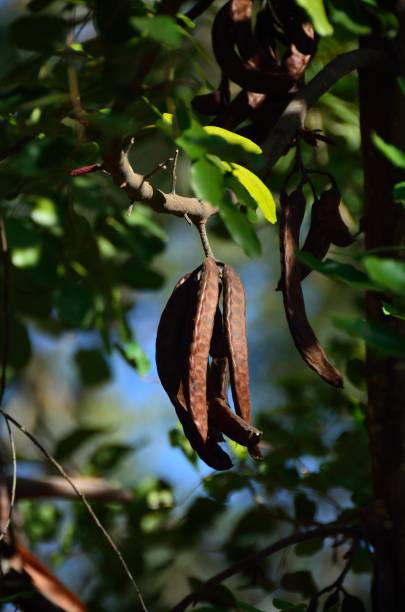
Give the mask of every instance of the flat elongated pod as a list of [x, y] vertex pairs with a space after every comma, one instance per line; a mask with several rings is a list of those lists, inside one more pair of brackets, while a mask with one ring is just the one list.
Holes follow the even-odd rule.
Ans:
[[305, 210], [305, 198], [302, 191], [295, 191], [289, 195], [283, 194], [281, 198], [282, 211], [280, 229], [280, 244], [283, 298], [286, 317], [294, 343], [305, 361], [319, 376], [332, 385], [338, 387], [343, 387], [341, 374], [328, 360], [308, 321], [305, 310], [305, 305], [301, 285], [301, 269], [295, 253], [299, 246], [299, 234]]
[[229, 381], [229, 372], [226, 341], [224, 335], [222, 313], [218, 306], [215, 315], [213, 332], [211, 341], [210, 352], [212, 359], [209, 367], [207, 397], [218, 397], [227, 400]]
[[[325, 213], [324, 208], [324, 202], [322, 196], [320, 198], [315, 200], [312, 205], [310, 227], [304, 243], [301, 250], [310, 254], [320, 261], [324, 259], [330, 247], [330, 241], [325, 232], [323, 221]], [[300, 277], [302, 281], [311, 273], [312, 269], [303, 264], [299, 264], [300, 270]]]
[[258, 445], [261, 439], [262, 432], [247, 422], [232, 411], [229, 406], [226, 400], [216, 397], [210, 400], [209, 405], [209, 418], [215, 428], [223, 432], [227, 437], [241, 445], [247, 447], [253, 458], [258, 459], [262, 457]]
[[231, 387], [236, 413], [249, 424], [251, 420], [249, 382], [248, 351], [246, 329], [246, 305], [244, 288], [241, 280], [235, 270], [228, 265], [224, 265], [223, 272], [223, 298], [225, 339], [226, 337], [230, 373]]
[[188, 410], [185, 396], [184, 385], [185, 371], [188, 365], [188, 354], [187, 349], [189, 345], [194, 314], [194, 306], [198, 290], [197, 269], [194, 273], [183, 276], [177, 284], [162, 314], [158, 328], [156, 344], [156, 361], [159, 378], [175, 409], [184, 431], [192, 447], [203, 461], [216, 470], [224, 470], [232, 468], [232, 463], [229, 457], [216, 442], [217, 436], [208, 437], [204, 443]]
[[241, 87], [249, 91], [261, 93], [265, 93], [276, 87], [278, 93], [282, 93], [288, 91], [293, 82], [283, 70], [279, 67], [275, 61], [266, 65], [266, 69], [258, 69], [257, 64], [257, 58], [252, 58], [248, 61], [244, 61], [236, 52], [232, 26], [231, 7], [231, 2], [228, 2], [219, 10], [215, 18], [212, 29], [212, 42], [214, 54], [219, 65], [226, 76]]
[[355, 239], [344, 222], [340, 214], [339, 206], [341, 197], [339, 191], [335, 186], [321, 194], [321, 200], [320, 223], [325, 234], [331, 243], [337, 246], [344, 247], [351, 245]]
[[207, 366], [216, 310], [219, 296], [219, 273], [217, 265], [214, 259], [206, 257], [202, 266], [195, 306], [192, 335], [189, 347], [188, 370], [187, 391], [186, 395], [188, 408], [203, 442], [207, 440], [208, 432], [207, 397]]

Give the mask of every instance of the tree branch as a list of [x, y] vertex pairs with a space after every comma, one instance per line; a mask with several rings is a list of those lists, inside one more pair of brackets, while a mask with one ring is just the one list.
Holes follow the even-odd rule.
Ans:
[[[77, 495], [63, 477], [54, 476], [47, 476], [39, 478], [27, 477], [17, 477], [17, 499], [59, 498], [66, 499], [76, 499]], [[79, 476], [70, 478], [75, 485], [88, 500], [107, 502], [111, 502], [130, 503], [133, 499], [131, 493], [127, 490], [111, 486], [105, 479]], [[11, 476], [7, 480], [8, 489], [12, 490], [13, 483]]]
[[302, 532], [296, 532], [269, 545], [256, 553], [254, 553], [236, 562], [226, 569], [213, 576], [202, 584], [199, 588], [189, 594], [170, 610], [173, 612], [182, 612], [187, 609], [189, 605], [194, 604], [199, 601], [212, 586], [220, 584], [225, 580], [257, 563], [268, 556], [284, 549], [290, 546], [301, 542], [319, 538], [323, 538], [340, 533], [358, 537], [359, 533], [355, 527], [339, 523], [330, 523]]
[[144, 176], [135, 172], [130, 164], [127, 151], [123, 151], [121, 147], [121, 142], [116, 141], [104, 155], [103, 168], [109, 172], [115, 184], [127, 193], [128, 197], [131, 201], [137, 201], [145, 203], [157, 212], [164, 213], [173, 214], [180, 217], [186, 215], [197, 225], [202, 221], [206, 221], [209, 217], [217, 212], [217, 209], [207, 202], [204, 202], [194, 197], [187, 197], [174, 193], [165, 193], [155, 187], [146, 180]]
[[267, 176], [277, 161], [285, 152], [294, 137], [303, 126], [307, 112], [319, 99], [325, 93], [340, 79], [354, 70], [360, 69], [370, 64], [388, 62], [388, 58], [385, 53], [370, 49], [358, 49], [338, 56], [328, 64], [290, 101], [262, 147], [263, 151], [267, 158], [265, 167], [261, 172], [262, 176]]

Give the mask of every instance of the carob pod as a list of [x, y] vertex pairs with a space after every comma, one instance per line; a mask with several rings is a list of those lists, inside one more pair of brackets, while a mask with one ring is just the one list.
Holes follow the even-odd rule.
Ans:
[[218, 64], [227, 77], [245, 90], [261, 93], [266, 93], [272, 89], [276, 89], [278, 93], [282, 93], [287, 92], [293, 83], [290, 77], [279, 67], [275, 61], [267, 64], [266, 69], [258, 69], [256, 64], [257, 58], [252, 58], [248, 61], [244, 61], [237, 53], [235, 47], [235, 42], [233, 36], [231, 11], [231, 2], [227, 2], [218, 12], [215, 18], [212, 29], [212, 43], [214, 54]]
[[250, 455], [256, 460], [262, 460], [262, 455], [259, 446], [262, 433], [231, 410], [228, 403], [229, 372], [226, 340], [224, 334], [222, 315], [218, 306], [216, 314], [210, 352], [212, 359], [209, 372], [208, 389], [209, 423], [213, 425], [214, 429], [220, 431], [234, 441], [248, 448]]
[[337, 246], [342, 247], [350, 246], [355, 240], [342, 218], [340, 214], [339, 206], [341, 198], [339, 189], [334, 185], [333, 187], [326, 191], [321, 195], [321, 203], [320, 222], [325, 234], [331, 243]]
[[230, 102], [230, 90], [228, 78], [224, 75], [223, 75], [218, 89], [210, 93], [195, 96], [191, 103], [194, 110], [204, 115], [215, 115], [226, 109]]
[[189, 347], [187, 393], [187, 404], [192, 417], [203, 442], [208, 438], [207, 388], [207, 366], [216, 310], [219, 296], [219, 271], [214, 258], [206, 257], [201, 270], [193, 320], [193, 327], [191, 341]]
[[240, 278], [234, 269], [225, 264], [223, 268], [223, 290], [224, 326], [230, 372], [231, 388], [236, 412], [247, 424], [251, 422], [249, 383], [248, 349], [246, 331], [246, 307], [244, 287]]
[[328, 360], [308, 321], [305, 310], [305, 306], [301, 284], [301, 267], [296, 258], [296, 251], [299, 247], [299, 234], [305, 210], [305, 197], [301, 190], [297, 190], [288, 195], [284, 191], [280, 197], [281, 207], [280, 242], [281, 267], [282, 273], [281, 277], [284, 306], [287, 320], [294, 343], [305, 361], [320, 377], [333, 386], [342, 387], [343, 383], [341, 374]]
[[216, 470], [226, 470], [232, 468], [232, 462], [230, 458], [216, 442], [220, 439], [219, 432], [211, 431], [204, 444], [188, 409], [184, 389], [184, 380], [187, 367], [187, 348], [190, 344], [195, 302], [198, 286], [198, 269], [191, 274], [187, 274], [180, 279], [167, 303], [160, 320], [157, 333], [156, 346], [156, 361], [158, 374], [162, 385], [174, 406], [178, 417], [183, 427], [184, 432], [194, 450], [205, 463]]

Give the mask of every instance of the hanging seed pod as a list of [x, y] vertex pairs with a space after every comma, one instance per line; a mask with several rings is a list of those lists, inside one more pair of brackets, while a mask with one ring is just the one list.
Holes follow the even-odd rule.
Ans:
[[223, 271], [224, 309], [224, 323], [231, 382], [231, 387], [236, 413], [247, 423], [251, 422], [250, 405], [249, 382], [248, 352], [246, 330], [246, 306], [244, 288], [241, 280], [235, 270], [228, 265], [224, 265]]
[[277, 93], [283, 93], [288, 91], [293, 82], [277, 64], [275, 61], [267, 65], [265, 70], [258, 69], [253, 58], [248, 61], [243, 61], [236, 51], [233, 35], [231, 12], [231, 2], [227, 2], [218, 12], [215, 18], [212, 29], [212, 43], [214, 54], [218, 64], [225, 75], [232, 81], [237, 84], [242, 88], [252, 92], [265, 93], [273, 89], [277, 89]]
[[188, 369], [187, 402], [189, 410], [203, 441], [206, 441], [208, 433], [207, 396], [207, 366], [216, 310], [219, 296], [219, 272], [214, 259], [207, 257], [203, 262], [196, 301], [196, 306], [194, 315], [192, 336], [189, 350]]
[[252, 457], [257, 460], [263, 459], [258, 444], [259, 444], [262, 433], [233, 412], [230, 408], [228, 402], [229, 371], [227, 353], [227, 345], [224, 333], [221, 310], [217, 308], [210, 351], [212, 359], [209, 369], [208, 382], [209, 423], [215, 428], [237, 443], [247, 447]]
[[300, 189], [289, 194], [283, 193], [280, 199], [282, 211], [280, 230], [280, 248], [282, 276], [281, 276], [284, 306], [287, 320], [293, 340], [298, 350], [307, 364], [327, 382], [334, 386], [339, 387], [343, 386], [341, 374], [328, 360], [308, 321], [305, 310], [305, 305], [301, 285], [301, 268], [294, 252], [299, 248], [299, 234], [305, 210], [305, 197]]
[[[301, 250], [310, 254], [318, 260], [322, 261], [326, 255], [330, 247], [330, 241], [324, 230], [324, 222], [323, 222], [325, 215], [323, 193], [320, 198], [315, 200], [312, 205], [310, 227], [304, 243]], [[303, 281], [311, 272], [313, 270], [304, 264], [299, 264], [301, 275], [300, 277]]]
[[205, 444], [188, 410], [185, 396], [184, 381], [186, 377], [188, 362], [187, 356], [191, 338], [191, 333], [198, 287], [198, 269], [192, 273], [182, 277], [177, 284], [162, 314], [158, 327], [156, 345], [156, 361], [159, 378], [175, 409], [178, 417], [183, 427], [184, 432], [192, 447], [206, 464], [217, 470], [226, 470], [232, 468], [232, 463], [229, 457], [216, 442], [221, 439], [218, 432], [211, 430]]
[[321, 196], [321, 202], [320, 223], [325, 234], [331, 243], [340, 247], [345, 247], [351, 245], [355, 239], [350, 232], [343, 220], [340, 214], [339, 206], [341, 198], [340, 193], [337, 187], [333, 186], [332, 188], [324, 192]]

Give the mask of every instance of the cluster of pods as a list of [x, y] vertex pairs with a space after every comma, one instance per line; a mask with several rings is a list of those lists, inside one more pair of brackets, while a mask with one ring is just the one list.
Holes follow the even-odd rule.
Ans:
[[[214, 54], [222, 75], [218, 89], [207, 94], [196, 96], [193, 101], [193, 108], [201, 114], [216, 117], [209, 122], [233, 131], [243, 123], [239, 132], [259, 143], [264, 139], [291, 98], [303, 85], [305, 72], [316, 50], [317, 39], [313, 29], [304, 11], [292, 0], [274, 0], [263, 2], [255, 18], [253, 16], [253, 0], [230, 0], [216, 14], [212, 28], [212, 44]], [[230, 89], [230, 81], [242, 89], [231, 100]]]
[[[288, 194], [284, 191], [280, 195], [281, 213], [280, 234], [281, 278], [277, 288], [282, 291], [286, 317], [294, 343], [305, 361], [322, 379], [336, 387], [343, 387], [342, 375], [329, 361], [307, 318], [301, 283], [311, 270], [297, 259], [296, 253], [299, 248], [300, 231], [304, 216], [306, 201], [302, 182], [296, 189]], [[341, 217], [339, 209], [340, 192], [334, 183], [331, 188], [323, 192], [312, 204], [310, 228], [301, 249], [319, 260], [324, 258], [332, 244], [340, 247], [352, 245], [354, 239]]]
[[[183, 276], [176, 285], [161, 316], [158, 328], [156, 344], [156, 361], [159, 378], [175, 409], [185, 434], [194, 450], [205, 463], [217, 470], [225, 470], [232, 467], [232, 460], [219, 444], [223, 440], [223, 434], [232, 440], [246, 447], [254, 459], [261, 459], [259, 444], [262, 433], [251, 425], [248, 358], [246, 331], [246, 305], [244, 288], [240, 278], [231, 266], [220, 264], [208, 256], [199, 268]], [[228, 401], [228, 390], [230, 382], [235, 411], [231, 410]], [[222, 312], [219, 303], [221, 292], [223, 293], [223, 307]]]

